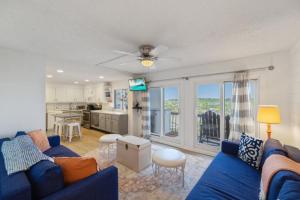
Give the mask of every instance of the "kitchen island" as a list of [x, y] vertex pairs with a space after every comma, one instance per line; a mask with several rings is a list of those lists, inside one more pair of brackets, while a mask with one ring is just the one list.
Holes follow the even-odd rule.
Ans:
[[123, 112], [115, 111], [96, 110], [92, 110], [94, 111], [91, 111], [91, 127], [100, 130], [110, 133], [120, 134], [123, 135], [128, 134], [128, 114]]

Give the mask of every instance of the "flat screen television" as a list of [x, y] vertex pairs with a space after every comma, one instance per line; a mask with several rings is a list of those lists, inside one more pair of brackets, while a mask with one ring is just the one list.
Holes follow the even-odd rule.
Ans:
[[129, 82], [129, 87], [130, 91], [147, 91], [147, 86], [144, 78], [138, 78], [134, 79], [130, 79]]

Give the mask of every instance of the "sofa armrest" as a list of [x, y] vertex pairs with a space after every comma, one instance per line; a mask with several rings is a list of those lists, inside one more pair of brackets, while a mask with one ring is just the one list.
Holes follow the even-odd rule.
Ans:
[[49, 136], [48, 139], [49, 143], [51, 147], [59, 146], [60, 144], [60, 136], [56, 135], [52, 136]]
[[32, 196], [31, 195], [31, 186], [28, 179], [24, 172], [21, 172], [8, 176], [5, 174], [0, 173], [0, 199], [3, 200], [31, 200]]
[[43, 199], [44, 200], [80, 200], [84, 199], [95, 200], [101, 199], [102, 200], [118, 200], [118, 171], [116, 167], [112, 166], [99, 172], [76, 183], [72, 184], [61, 190]]
[[238, 154], [239, 147], [239, 143], [235, 142], [227, 141], [222, 141], [222, 152], [228, 154], [235, 156], [239, 155]]

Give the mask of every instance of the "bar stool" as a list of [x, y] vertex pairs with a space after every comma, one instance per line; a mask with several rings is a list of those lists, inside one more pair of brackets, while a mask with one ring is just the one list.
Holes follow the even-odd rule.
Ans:
[[62, 121], [58, 121], [54, 122], [54, 132], [56, 133], [61, 137], [63, 132], [64, 124]]
[[82, 135], [81, 132], [80, 123], [76, 122], [71, 123], [66, 124], [67, 126], [67, 137], [69, 140], [70, 143], [72, 141], [74, 128], [76, 128], [78, 132], [78, 134], [81, 140]]

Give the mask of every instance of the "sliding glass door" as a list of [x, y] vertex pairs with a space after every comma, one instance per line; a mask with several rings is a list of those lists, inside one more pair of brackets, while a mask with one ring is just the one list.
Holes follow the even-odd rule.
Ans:
[[196, 92], [196, 117], [197, 117], [196, 121], [197, 141], [199, 144], [203, 144], [213, 146], [217, 146], [220, 144], [221, 132], [221, 127], [220, 118], [222, 113], [221, 110], [222, 109], [221, 102], [221, 89], [220, 84], [216, 83], [210, 84], [201, 84], [197, 85]]
[[161, 92], [161, 88], [157, 87], [158, 88], [151, 88], [149, 89], [150, 101], [150, 119], [151, 125], [150, 130], [153, 135], [160, 136], [161, 132], [161, 115], [162, 111]]
[[[213, 151], [217, 151], [219, 148], [222, 140], [229, 138], [231, 129], [231, 117], [233, 110], [232, 111], [233, 85], [233, 81], [224, 81], [226, 82], [204, 83], [196, 83], [195, 92], [196, 96], [195, 101], [195, 116], [196, 145], [207, 150]], [[251, 103], [253, 121], [256, 121], [255, 117], [256, 117], [255, 109], [257, 105], [257, 80], [251, 80], [249, 86], [250, 84], [249, 92]], [[256, 131], [252, 133], [254, 136], [257, 131], [257, 127], [252, 131]]]
[[179, 87], [177, 86], [167, 86], [165, 87], [156, 87], [150, 88], [150, 102], [151, 124], [151, 133], [154, 135], [168, 138], [172, 139], [173, 138], [175, 139], [179, 137], [180, 118]]
[[178, 137], [179, 123], [179, 92], [178, 87], [172, 86], [173, 87], [168, 87], [162, 88], [163, 92], [164, 116], [163, 115], [164, 126], [163, 135], [169, 137]]

